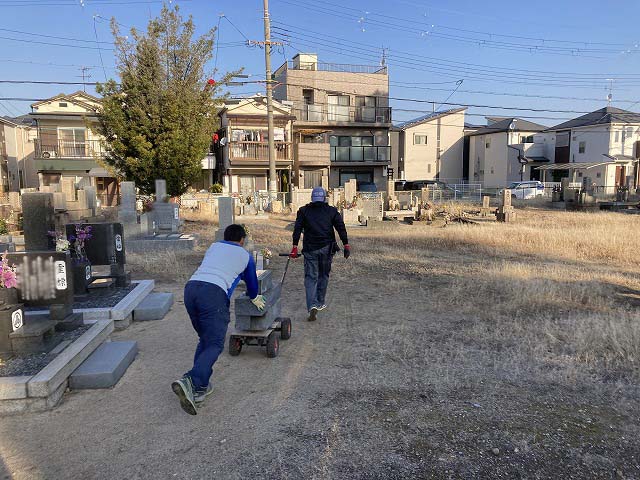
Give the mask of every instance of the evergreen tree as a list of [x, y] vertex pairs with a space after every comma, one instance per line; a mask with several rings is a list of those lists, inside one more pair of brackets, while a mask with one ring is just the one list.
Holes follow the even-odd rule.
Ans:
[[115, 40], [117, 69], [120, 79], [119, 84], [112, 80], [98, 86], [97, 91], [104, 99], [97, 131], [105, 138], [106, 148], [105, 164], [123, 179], [134, 181], [143, 193], [153, 193], [155, 179], [162, 178], [166, 180], [168, 193], [172, 196], [182, 195], [201, 174], [201, 161], [207, 153], [213, 134], [218, 127], [217, 111], [223, 99], [216, 96], [220, 86], [226, 83], [232, 74], [227, 75], [216, 83], [205, 74], [206, 63], [212, 60], [215, 28], [194, 40], [195, 27], [191, 17], [184, 22], [177, 7], [170, 9], [165, 4], [158, 18], [150, 20], [146, 33], [132, 29], [129, 36], [121, 35], [116, 20], [112, 19], [111, 26]]

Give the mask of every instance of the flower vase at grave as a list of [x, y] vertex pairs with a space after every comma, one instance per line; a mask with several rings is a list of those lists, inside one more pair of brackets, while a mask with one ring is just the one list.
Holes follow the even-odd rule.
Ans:
[[14, 305], [18, 304], [18, 292], [16, 288], [0, 288], [0, 301], [2, 305]]
[[90, 284], [92, 275], [91, 270], [91, 263], [87, 260], [83, 260], [79, 261], [77, 260], [73, 262], [73, 277], [74, 295], [82, 295], [87, 294], [88, 290], [88, 285]]

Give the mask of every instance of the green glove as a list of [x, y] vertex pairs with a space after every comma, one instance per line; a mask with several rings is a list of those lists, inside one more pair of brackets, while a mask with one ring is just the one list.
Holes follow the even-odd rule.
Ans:
[[259, 311], [264, 311], [266, 306], [266, 300], [264, 296], [262, 295], [258, 295], [250, 301], [257, 307]]

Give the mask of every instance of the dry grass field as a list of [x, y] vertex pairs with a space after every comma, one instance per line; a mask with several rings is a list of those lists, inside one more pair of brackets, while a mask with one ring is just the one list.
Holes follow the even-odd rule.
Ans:
[[[640, 267], [635, 253], [640, 250], [639, 217], [612, 213], [587, 214], [527, 209], [511, 224], [484, 223], [479, 225], [405, 224], [385, 222], [373, 228], [349, 230], [353, 254], [349, 261], [336, 257], [329, 292], [330, 307], [312, 327], [304, 321], [301, 265], [292, 267], [284, 295], [285, 307], [296, 321], [294, 342], [303, 343], [296, 388], [308, 390], [297, 401], [299, 412], [293, 412], [274, 440], [282, 454], [259, 457], [268, 478], [640, 478], [640, 366]], [[186, 280], [197, 265], [216, 227], [193, 219], [187, 228], [202, 235], [199, 251], [167, 258], [129, 255], [135, 274], [147, 274], [168, 282]], [[292, 219], [281, 217], [249, 224], [255, 244], [276, 251], [289, 251]], [[282, 269], [284, 261], [276, 258], [274, 269]]]

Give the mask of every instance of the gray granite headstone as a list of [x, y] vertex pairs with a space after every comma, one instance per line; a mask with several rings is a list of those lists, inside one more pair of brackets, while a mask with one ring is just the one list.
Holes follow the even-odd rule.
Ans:
[[14, 210], [21, 210], [21, 196], [19, 192], [9, 192], [9, 202], [11, 206]]
[[120, 207], [120, 211], [130, 211], [135, 212], [136, 208], [136, 196], [135, 183], [130, 181], [123, 181], [120, 185], [121, 198]]
[[23, 223], [25, 246], [25, 251], [40, 250], [53, 250], [55, 247], [53, 239], [48, 234], [47, 232], [55, 230], [54, 202], [52, 193], [26, 193], [22, 196], [23, 212]]
[[356, 196], [357, 194], [357, 183], [355, 179], [351, 179], [345, 183], [345, 198], [348, 203], [351, 203]]
[[92, 186], [86, 186], [82, 189], [86, 192], [87, 208], [92, 210], [93, 214], [95, 214], [97, 207], [97, 194], [96, 187]]
[[170, 231], [174, 233], [179, 231], [180, 222], [179, 211], [179, 205], [175, 203], [170, 203], [154, 202], [152, 214], [153, 213], [157, 228], [160, 231]]
[[167, 193], [166, 180], [162, 179], [155, 179], [155, 188], [156, 202], [166, 202], [168, 197], [167, 198]]
[[[61, 183], [61, 190], [65, 195], [66, 201], [71, 202], [75, 201], [76, 197], [75, 178], [71, 177], [62, 177], [60, 181]], [[54, 191], [56, 190], [51, 190]]]
[[54, 203], [54, 209], [57, 210], [66, 210], [67, 208], [66, 201], [66, 197], [64, 193], [60, 192], [55, 192], [51, 195], [53, 195]]
[[219, 229], [224, 231], [228, 226], [235, 223], [234, 198], [230, 197], [220, 197], [218, 200]]

